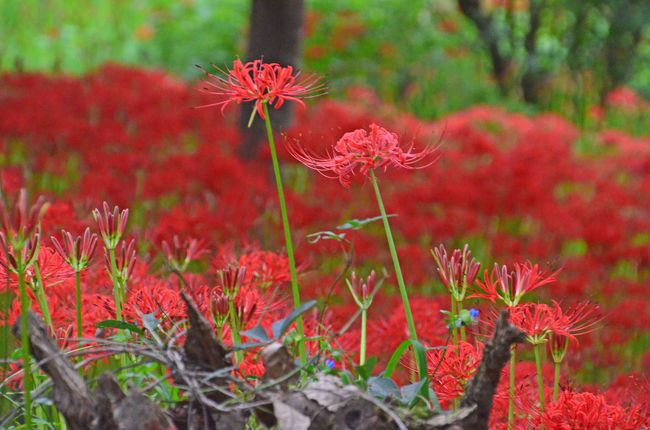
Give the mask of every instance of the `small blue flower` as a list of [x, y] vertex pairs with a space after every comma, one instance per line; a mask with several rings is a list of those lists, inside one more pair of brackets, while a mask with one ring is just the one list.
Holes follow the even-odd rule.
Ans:
[[472, 307], [469, 311], [472, 318], [474, 319], [478, 318], [479, 314], [479, 311], [477, 309], [473, 308]]
[[333, 370], [335, 366], [335, 361], [332, 359], [327, 359], [325, 363], [331, 370]]

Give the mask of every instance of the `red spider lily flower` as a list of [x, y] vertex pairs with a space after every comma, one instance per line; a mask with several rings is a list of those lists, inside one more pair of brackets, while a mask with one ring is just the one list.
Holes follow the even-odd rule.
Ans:
[[442, 244], [432, 251], [437, 266], [437, 271], [443, 283], [457, 301], [463, 301], [468, 287], [474, 283], [480, 268], [480, 263], [473, 259], [467, 243], [462, 250], [456, 248], [450, 257]]
[[216, 326], [219, 328], [223, 327], [227, 321], [229, 317], [230, 312], [229, 305], [229, 297], [221, 291], [215, 291], [212, 295], [210, 302], [210, 312], [214, 321]]
[[556, 280], [555, 276], [560, 270], [547, 275], [540, 270], [538, 265], [528, 262], [524, 264], [515, 263], [513, 271], [508, 272], [507, 266], [503, 265], [500, 269], [496, 262], [489, 276], [487, 269], [484, 272], [484, 282], [476, 281], [480, 288], [475, 290], [475, 294], [468, 296], [468, 298], [476, 297], [488, 299], [494, 303], [498, 299], [508, 306], [511, 307], [517, 306], [523, 295], [540, 287]]
[[357, 305], [361, 309], [367, 309], [370, 307], [373, 298], [372, 293], [375, 288], [376, 274], [374, 269], [365, 281], [363, 278], [357, 278], [356, 273], [352, 272], [350, 280], [346, 280], [349, 289]]
[[228, 295], [232, 296], [236, 295], [239, 289], [244, 283], [246, 276], [246, 266], [230, 266], [229, 268], [217, 271], [221, 289]]
[[5, 241], [18, 250], [22, 250], [23, 245], [33, 234], [37, 232], [41, 216], [46, 209], [46, 202], [44, 196], [40, 196], [32, 206], [28, 206], [27, 193], [24, 188], [19, 191], [18, 200], [12, 210], [6, 207], [4, 201], [0, 200], [0, 233], [2, 233]]
[[[39, 247], [39, 251], [37, 257], [32, 260], [38, 263], [41, 278], [46, 286], [49, 280], [51, 285], [59, 284], [63, 280], [74, 276], [74, 273], [63, 259], [59, 256], [57, 252], [51, 248], [47, 247]], [[13, 289], [18, 287], [18, 278], [16, 274], [15, 260], [11, 255], [9, 261], [9, 271], [6, 270], [6, 262], [3, 253], [0, 253], [0, 292], [5, 287]], [[36, 281], [35, 271], [26, 265], [25, 276], [25, 282], [33, 285]], [[32, 245], [28, 245], [29, 253], [32, 254]]]
[[51, 238], [55, 250], [58, 254], [75, 272], [79, 272], [87, 267], [94, 254], [98, 239], [97, 234], [91, 234], [90, 229], [86, 228], [83, 235], [74, 239], [71, 233], [62, 229], [62, 236], [63, 246], [53, 235]]
[[570, 338], [574, 337], [569, 330], [567, 323], [567, 318], [563, 316], [562, 311], [558, 303], [554, 301], [552, 307], [545, 304], [528, 303], [510, 308], [510, 321], [516, 327], [525, 332], [528, 342], [534, 345], [544, 343], [548, 341], [548, 337], [552, 334], [566, 336]]
[[109, 205], [105, 202], [103, 202], [103, 215], [97, 208], [93, 210], [93, 215], [99, 226], [103, 241], [107, 249], [115, 249], [117, 246], [125, 230], [128, 219], [129, 210], [125, 209], [120, 212], [119, 207], [115, 206], [112, 213], [111, 213]]
[[398, 135], [383, 128], [373, 123], [370, 127], [370, 132], [364, 129], [360, 129], [344, 134], [334, 147], [333, 154], [322, 156], [310, 154], [295, 141], [286, 143], [288, 152], [301, 163], [326, 177], [337, 178], [344, 187], [349, 188], [352, 177], [357, 173], [367, 176], [369, 171], [381, 166], [385, 171], [389, 165], [410, 169], [418, 169], [428, 167], [440, 158], [437, 152], [438, 145], [431, 145], [419, 152], [414, 152], [412, 144], [408, 149], [402, 149], [399, 145]]
[[46, 208], [45, 198], [41, 195], [31, 207], [28, 204], [26, 189], [21, 189], [17, 201], [12, 210], [6, 207], [4, 202], [0, 199], [0, 248], [4, 251], [5, 259], [3, 266], [6, 270], [16, 273], [23, 272], [35, 262], [40, 248], [40, 219]]
[[182, 243], [177, 235], [173, 235], [173, 240], [171, 245], [165, 240], [162, 241], [162, 247], [169, 264], [171, 264], [173, 268], [182, 273], [186, 270], [190, 262], [196, 260], [201, 256], [207, 252], [207, 248], [202, 240], [192, 239], [187, 239]]
[[304, 106], [303, 98], [315, 97], [324, 94], [326, 89], [317, 75], [310, 75], [303, 77], [298, 73], [294, 74], [292, 66], [283, 67], [276, 63], [263, 63], [261, 59], [243, 64], [240, 60], [236, 60], [231, 70], [224, 71], [217, 68], [222, 76], [212, 75], [197, 65], [211, 80], [205, 81], [206, 87], [199, 89], [201, 92], [223, 98], [217, 102], [196, 107], [201, 108], [221, 105], [222, 114], [229, 104], [233, 102], [239, 103], [254, 101], [256, 110], [262, 119], [266, 119], [263, 110], [264, 102], [278, 109], [288, 100], [297, 102]]
[[12, 284], [9, 276], [9, 272], [16, 274], [20, 272], [26, 272], [29, 267], [37, 260], [40, 248], [40, 234], [38, 233], [32, 235], [27, 241], [23, 241], [22, 245], [22, 249], [19, 250], [9, 244], [4, 232], [0, 232], [0, 246], [4, 254], [0, 259], [0, 264], [4, 270], [4, 280], [0, 279], [7, 284]]
[[604, 396], [587, 392], [579, 393], [564, 391], [556, 402], [549, 404], [544, 413], [537, 420], [539, 425], [550, 430], [579, 429], [602, 430], [634, 430], [643, 428], [647, 423], [640, 406], [634, 406], [627, 410], [616, 404], [608, 404]]
[[564, 325], [563, 330], [567, 334], [552, 333], [547, 346], [549, 352], [555, 362], [562, 362], [568, 348], [568, 344], [569, 340], [577, 344], [577, 336], [583, 335], [595, 331], [598, 327], [598, 325], [603, 319], [599, 312], [599, 307], [588, 301], [577, 303], [562, 314], [562, 321]]
[[429, 377], [431, 378], [433, 388], [442, 403], [446, 403], [454, 399], [463, 394], [465, 388], [465, 384], [474, 376], [482, 357], [483, 349], [483, 345], [479, 343], [473, 345], [467, 342], [461, 342], [457, 345], [447, 345], [446, 350], [442, 349], [431, 350], [427, 351], [427, 365]]

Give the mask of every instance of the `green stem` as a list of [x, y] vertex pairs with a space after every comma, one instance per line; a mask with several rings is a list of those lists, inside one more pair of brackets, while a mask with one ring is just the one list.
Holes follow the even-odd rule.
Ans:
[[121, 308], [122, 298], [121, 289], [118, 278], [118, 273], [116, 261], [115, 253], [114, 249], [108, 249], [109, 253], [109, 257], [111, 268], [111, 278], [113, 282], [116, 317], [117, 320], [122, 321], [122, 317]]
[[82, 339], [82, 314], [81, 293], [80, 272], [76, 270], [75, 274], [76, 286], [76, 304], [77, 326], [77, 337]]
[[[466, 335], [465, 326], [463, 325], [461, 325], [460, 330], [460, 337], [462, 342], [465, 342], [466, 340]], [[463, 306], [462, 301], [457, 301], [458, 309], [458, 315], [460, 315], [463, 309]]]
[[514, 412], [514, 399], [515, 377], [516, 351], [515, 347], [513, 344], [511, 347], [510, 369], [509, 392], [508, 418], [508, 423], [507, 428], [510, 430], [513, 428]]
[[[268, 110], [267, 104], [263, 103], [263, 108], [265, 116], [265, 122], [270, 149], [280, 206], [288, 258], [290, 267], [292, 294], [294, 301], [294, 307], [298, 308], [301, 303], [297, 279], [297, 275], [291, 235], [287, 213], [285, 200], [280, 172]], [[296, 319], [296, 325], [299, 338], [299, 353], [301, 366], [306, 365], [307, 358], [306, 353], [302, 314]]]
[[50, 329], [51, 333], [54, 333], [54, 329], [48, 304], [44, 289], [44, 284], [39, 267], [38, 263], [35, 261], [33, 265], [37, 282], [37, 287], [34, 293], [42, 313], [45, 321], [47, 325]]
[[561, 362], [556, 361], [554, 364], [555, 369], [554, 378], [553, 400], [553, 402], [557, 401], [558, 397], [559, 388], [560, 372], [560, 368]]
[[31, 361], [29, 341], [28, 324], [27, 313], [30, 308], [29, 299], [26, 289], [26, 285], [24, 275], [24, 268], [19, 271], [20, 304], [21, 314], [21, 336], [24, 376], [23, 375], [24, 384], [24, 396], [25, 418], [25, 428], [29, 430], [32, 428], [31, 401], [32, 378], [31, 371]]
[[[234, 297], [229, 297], [229, 305], [230, 325], [231, 335], [233, 346], [239, 346], [241, 343], [241, 337], [239, 334], [239, 329], [240, 321], [237, 320], [237, 316], [234, 307]], [[242, 363], [244, 358], [243, 355], [243, 351], [239, 350], [234, 352], [234, 363], [237, 364]]]
[[366, 352], [366, 334], [367, 316], [367, 312], [365, 308], [363, 308], [361, 316], [361, 335], [360, 356], [359, 365], [362, 366], [365, 364]]
[[[451, 299], [451, 311], [452, 317], [456, 319], [458, 316], [455, 297], [452, 294]], [[453, 322], [452, 328], [451, 326], [453, 337], [453, 342], [456, 347], [458, 344], [458, 331], [456, 326], [455, 324], [455, 320]], [[456, 352], [459, 353], [459, 351]]]
[[[382, 218], [388, 244], [395, 270], [398, 284], [409, 329], [411, 339], [417, 341], [417, 336], [412, 314], [406, 289], [400, 265], [395, 246], [388, 219], [380, 192], [374, 171], [374, 169], [370, 169], [371, 179]], [[421, 380], [426, 375], [419, 375], [419, 365], [418, 368], [418, 375]]]
[[542, 373], [541, 358], [541, 354], [539, 348], [539, 344], [535, 344], [534, 347], [535, 358], [537, 370], [538, 385], [539, 389], [540, 412], [543, 414], [544, 412], [544, 397], [543, 386]]

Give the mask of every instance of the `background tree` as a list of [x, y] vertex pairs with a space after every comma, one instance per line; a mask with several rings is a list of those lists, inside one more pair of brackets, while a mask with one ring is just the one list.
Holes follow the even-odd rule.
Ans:
[[[263, 58], [265, 62], [275, 62], [283, 66], [292, 65], [295, 69], [299, 65], [304, 9], [304, 0], [252, 0], [250, 16], [250, 26], [246, 61]], [[257, 115], [249, 129], [248, 124], [253, 103], [242, 105], [240, 120], [240, 127], [244, 136], [244, 140], [241, 150], [241, 157], [248, 159], [255, 158], [260, 141], [266, 137], [265, 123]], [[293, 114], [293, 103], [285, 103], [279, 110], [272, 109], [270, 113], [271, 121], [275, 129], [284, 129], [291, 123]]]
[[566, 65], [575, 82], [579, 81], [579, 91], [584, 90], [583, 73], [590, 70], [589, 82], [597, 85], [601, 102], [608, 91], [627, 82], [634, 70], [639, 48], [646, 32], [650, 27], [650, 2], [643, 0], [567, 0], [553, 1], [531, 0], [527, 1], [509, 0], [486, 2], [478, 0], [457, 0], [460, 11], [476, 26], [481, 40], [490, 57], [493, 75], [505, 96], [516, 88], [527, 103], [539, 104], [551, 95], [544, 93], [554, 76]]

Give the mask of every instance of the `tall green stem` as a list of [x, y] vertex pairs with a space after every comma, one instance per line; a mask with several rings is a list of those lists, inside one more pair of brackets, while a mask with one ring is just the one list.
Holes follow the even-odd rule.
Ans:
[[553, 402], [557, 401], [558, 397], [559, 388], [560, 372], [560, 368], [561, 362], [556, 361], [554, 364], [555, 369], [554, 376]]
[[82, 337], [82, 314], [81, 293], [80, 272], [78, 271], [75, 272], [76, 288], [76, 304], [77, 326], [77, 337], [80, 338]]
[[[272, 161], [281, 211], [286, 246], [290, 269], [292, 293], [294, 301], [294, 307], [297, 308], [301, 305], [295, 261], [287, 212], [280, 171], [274, 141], [267, 105], [265, 102], [263, 108], [265, 116], [265, 121]], [[307, 358], [306, 353], [302, 314], [297, 318], [296, 323], [299, 339], [299, 353], [301, 366], [305, 366]]]
[[42, 313], [45, 321], [47, 325], [50, 329], [52, 333], [54, 333], [54, 329], [44, 288], [44, 284], [39, 267], [38, 262], [35, 261], [33, 265], [36, 279], [36, 290], [34, 293]]
[[361, 315], [361, 335], [360, 356], [359, 365], [362, 366], [365, 364], [366, 352], [366, 337], [367, 315], [367, 310], [364, 308]]
[[121, 311], [122, 297], [121, 288], [118, 277], [118, 273], [116, 261], [115, 253], [114, 249], [109, 249], [109, 257], [111, 268], [111, 276], [113, 283], [114, 289], [114, 293], [116, 316], [116, 320], [122, 321], [122, 315]]
[[509, 392], [508, 418], [508, 430], [511, 430], [513, 426], [514, 414], [514, 398], [515, 376], [516, 352], [515, 345], [512, 345], [511, 348], [510, 369]]
[[[241, 322], [237, 320], [237, 315], [234, 308], [234, 292], [233, 297], [229, 297], [229, 305], [230, 325], [231, 335], [233, 346], [237, 346], [241, 345], [241, 337], [239, 333], [239, 329]], [[239, 364], [243, 362], [244, 357], [243, 355], [243, 351], [239, 350], [234, 352], [234, 360], [235, 364]]]
[[540, 412], [543, 414], [544, 412], [544, 397], [543, 386], [542, 371], [541, 360], [540, 345], [535, 343], [534, 348], [535, 358], [537, 370], [538, 385], [539, 389]]
[[[406, 289], [400, 265], [395, 246], [388, 219], [380, 192], [374, 171], [372, 168], [370, 174], [376, 197], [382, 218], [388, 244], [395, 270], [399, 289], [409, 329], [411, 339], [417, 341], [417, 336], [412, 314]], [[419, 365], [418, 368], [418, 375], [421, 380], [426, 375], [419, 375]]]
[[18, 271], [19, 278], [20, 298], [21, 320], [21, 336], [24, 376], [24, 396], [25, 418], [25, 428], [29, 430], [32, 428], [31, 401], [32, 378], [31, 371], [31, 361], [29, 341], [28, 324], [27, 314], [30, 307], [29, 298], [27, 294], [23, 267]]

